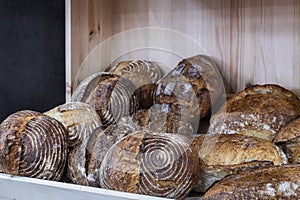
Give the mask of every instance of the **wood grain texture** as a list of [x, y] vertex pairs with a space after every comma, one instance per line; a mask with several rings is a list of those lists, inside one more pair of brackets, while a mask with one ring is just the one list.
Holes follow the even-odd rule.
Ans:
[[[91, 0], [87, 1], [73, 0], [72, 5], [72, 34], [72, 81], [74, 82], [76, 73], [87, 54], [98, 44], [109, 37], [127, 30], [148, 27], [155, 27], [171, 29], [184, 34], [201, 45], [215, 60], [224, 78], [227, 94], [242, 90], [248, 84], [278, 83], [300, 96], [300, 81], [299, 77], [300, 67], [300, 0], [213, 0], [166, 0], [162, 1], [156, 0]], [[179, 41], [164, 40], [165, 45], [173, 49], [179, 43], [184, 51], [189, 49]], [[131, 48], [130, 41], [126, 41], [116, 48]], [[151, 40], [151, 35], [136, 35], [136, 39], [143, 38]]]

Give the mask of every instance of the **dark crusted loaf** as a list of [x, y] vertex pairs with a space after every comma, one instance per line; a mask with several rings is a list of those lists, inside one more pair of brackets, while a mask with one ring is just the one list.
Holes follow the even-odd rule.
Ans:
[[203, 197], [203, 200], [244, 200], [248, 199], [271, 200], [279, 199], [294, 200], [298, 200], [300, 195], [300, 165], [283, 165], [281, 166], [277, 166], [261, 169], [247, 171], [227, 177], [214, 185], [207, 191]]
[[67, 135], [65, 127], [58, 121], [50, 117], [38, 112], [26, 110], [22, 111], [19, 111], [7, 117], [0, 125], [0, 168], [2, 172], [14, 175], [24, 176], [43, 179], [54, 180], [59, 180], [62, 176], [64, 171], [67, 158]]

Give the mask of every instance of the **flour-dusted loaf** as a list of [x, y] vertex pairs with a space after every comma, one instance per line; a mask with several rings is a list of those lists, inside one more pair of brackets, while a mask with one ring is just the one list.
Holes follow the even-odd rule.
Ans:
[[72, 181], [77, 184], [84, 185], [90, 185], [90, 182], [94, 182], [88, 176], [85, 168], [87, 157], [88, 157], [87, 146], [88, 141], [94, 130], [102, 125], [101, 121], [98, 115], [93, 107], [85, 103], [79, 102], [69, 102], [62, 105], [56, 107], [45, 113], [45, 114], [54, 118], [63, 123], [63, 125], [67, 128], [68, 132], [69, 153], [68, 158], [67, 173], [67, 177]]
[[110, 73], [119, 75], [123, 78], [130, 80], [136, 87], [135, 95], [139, 97], [138, 99], [139, 103], [139, 109], [148, 109], [153, 105], [154, 101], [154, 95], [156, 88], [156, 82], [161, 78], [162, 74], [160, 67], [158, 63], [144, 60], [129, 60], [127, 61], [123, 61], [119, 63], [110, 69]]
[[58, 180], [62, 177], [67, 159], [67, 135], [65, 127], [58, 121], [50, 117], [38, 112], [27, 110], [19, 111], [8, 116], [0, 125], [0, 168], [2, 172], [15, 175], [51, 180]]
[[156, 103], [163, 105], [163, 111], [168, 112], [172, 112], [179, 116], [183, 119], [191, 122], [195, 121], [196, 127], [200, 119], [208, 115], [212, 108], [224, 91], [222, 78], [216, 66], [209, 56], [201, 55], [182, 60], [179, 64], [159, 81], [156, 93]]
[[300, 118], [297, 118], [290, 123], [279, 131], [276, 137], [273, 142], [279, 146], [284, 151], [288, 158], [290, 163], [300, 163]]
[[257, 85], [249, 87], [235, 95], [224, 104], [217, 114], [211, 117], [209, 131], [210, 133], [243, 134], [259, 137], [271, 141], [275, 138], [278, 131], [300, 115], [300, 101], [295, 94], [277, 85], [268, 84], [264, 85]]
[[278, 165], [287, 163], [287, 158], [279, 148], [270, 142], [259, 138], [235, 134], [231, 135], [227, 134], [209, 134], [207, 135], [200, 135], [195, 137], [193, 141], [192, 146], [198, 154], [201, 161], [200, 165], [201, 167], [200, 177], [198, 183], [195, 185], [194, 190], [200, 192], [205, 192], [212, 184], [228, 175], [251, 169], [264, 167], [272, 165]]
[[162, 133], [171, 133], [184, 135], [190, 137], [193, 131], [191, 125], [188, 123], [181, 121], [175, 116], [170, 113], [164, 113], [152, 107], [151, 109], [145, 110], [141, 110], [135, 113], [130, 117], [124, 117], [116, 124], [108, 126], [106, 129], [99, 128], [94, 131], [88, 142], [87, 148], [88, 156], [86, 160], [83, 160], [87, 163], [85, 164], [86, 168], [85, 171], [90, 179], [89, 184], [93, 186], [100, 186], [99, 177], [99, 169], [104, 157], [109, 149], [117, 142], [124, 137], [134, 132], [141, 130], [148, 130], [153, 132]]
[[103, 72], [92, 75], [85, 80], [76, 88], [72, 97], [72, 101], [77, 101], [86, 103], [94, 107], [100, 117], [102, 123], [105, 127], [111, 124], [116, 123], [121, 117], [128, 116], [133, 113], [138, 109], [138, 102], [139, 102], [134, 94], [136, 87], [132, 82], [125, 78], [123, 78], [118, 75]]
[[182, 135], [176, 134], [156, 133], [145, 131], [140, 131], [126, 136], [113, 145], [106, 154], [100, 169], [100, 181], [103, 188], [129, 192], [169, 198], [182, 199], [188, 194], [197, 179], [199, 172], [197, 156], [190, 146], [190, 140]]
[[62, 123], [66, 128], [68, 132], [68, 142], [70, 147], [74, 147], [81, 143], [85, 140], [89, 138], [94, 129], [102, 125], [101, 121], [94, 108], [86, 103], [78, 102], [69, 102], [58, 106], [44, 113], [45, 114], [56, 119]]
[[298, 200], [300, 195], [300, 165], [287, 165], [277, 166], [247, 171], [237, 174], [229, 176], [214, 185], [207, 191], [203, 197], [203, 200], [246, 200], [250, 199], [269, 200], [274, 200], [278, 199], [287, 200]]
[[143, 60], [130, 60], [126, 61], [123, 61], [118, 63], [118, 64], [111, 68], [109, 72], [113, 74], [116, 74], [125, 78], [129, 79], [138, 87], [142, 86], [146, 84], [155, 83], [160, 79], [162, 75], [160, 67], [157, 63], [149, 61]]

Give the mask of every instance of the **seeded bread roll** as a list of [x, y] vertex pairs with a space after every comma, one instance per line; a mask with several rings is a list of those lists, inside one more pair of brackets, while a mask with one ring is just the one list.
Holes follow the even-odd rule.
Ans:
[[226, 199], [237, 200], [255, 199], [266, 200], [278, 199], [287, 200], [295, 200], [299, 199], [300, 193], [300, 165], [284, 165], [280, 166], [277, 166], [248, 171], [226, 177], [221, 181], [212, 186], [205, 194], [202, 199], [205, 200], [222, 200]]
[[277, 85], [266, 84], [268, 85], [257, 85], [247, 88], [240, 92], [225, 103], [219, 111], [218, 113], [211, 117], [209, 132], [211, 133], [244, 134], [259, 137], [271, 141], [275, 138], [278, 131], [300, 115], [300, 101], [296, 95], [289, 91]]
[[288, 158], [290, 163], [300, 163], [300, 118], [297, 118], [290, 123], [279, 131], [276, 137], [273, 142], [279, 146], [284, 151]]
[[99, 116], [104, 127], [117, 122], [124, 116], [128, 116], [133, 113], [138, 109], [138, 102], [137, 97], [133, 95], [135, 90], [136, 90], [136, 86], [130, 81], [117, 75], [103, 72], [101, 73], [95, 74], [85, 80], [77, 87], [72, 96], [72, 101], [77, 101], [86, 103], [94, 107]]
[[200, 165], [201, 167], [200, 178], [194, 190], [200, 192], [205, 192], [212, 184], [228, 175], [251, 169], [265, 167], [265, 166], [276, 165], [287, 163], [287, 158], [280, 149], [270, 142], [259, 138], [246, 136], [237, 134], [232, 135], [224, 134], [218, 135], [201, 135], [194, 138], [192, 146], [198, 154], [201, 161]]
[[[196, 122], [196, 126], [200, 119], [206, 116], [210, 113], [212, 107], [217, 101], [224, 91], [223, 88], [223, 82], [219, 72], [216, 66], [209, 56], [202, 55], [182, 60], [172, 71], [167, 74], [158, 82], [158, 86], [156, 92], [156, 99], [155, 103], [162, 105], [163, 111], [167, 112], [171, 112], [179, 116], [184, 120], [186, 120], [192, 123]], [[197, 127], [193, 127], [197, 132]]]
[[67, 145], [66, 130], [60, 122], [39, 112], [24, 110], [25, 111], [20, 111], [10, 115], [0, 124], [0, 168], [2, 172], [14, 175], [32, 177], [41, 179], [54, 180], [58, 181], [62, 176], [64, 171], [67, 158]]
[[184, 136], [176, 134], [152, 133], [145, 131], [141, 131], [126, 136], [120, 140], [110, 148], [103, 160], [100, 170], [100, 181], [103, 188], [129, 192], [169, 198], [183, 199], [189, 192], [197, 179], [199, 173], [198, 170], [198, 159], [196, 155], [190, 147], [190, 140]]
[[99, 117], [94, 108], [89, 105], [85, 103], [79, 102], [71, 102], [58, 106], [47, 112], [45, 114], [54, 118], [63, 123], [63, 125], [67, 128], [68, 132], [69, 153], [68, 157], [67, 176], [70, 180], [77, 184], [84, 185], [90, 185], [90, 182], [93, 182], [86, 172], [85, 167], [87, 155], [88, 153], [86, 149], [88, 140], [96, 128], [101, 126], [101, 122]]

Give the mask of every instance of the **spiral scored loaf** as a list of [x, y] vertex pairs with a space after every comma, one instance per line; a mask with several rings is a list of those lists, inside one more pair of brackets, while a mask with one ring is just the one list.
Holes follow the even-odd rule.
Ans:
[[63, 125], [58, 121], [41, 113], [33, 111], [26, 110], [24, 111], [20, 111], [10, 115], [0, 124], [0, 168], [5, 173], [36, 178], [52, 180], [59, 180], [63, 174], [67, 158], [67, 146], [66, 131]]
[[135, 95], [133, 95], [136, 88], [132, 82], [117, 75], [102, 72], [87, 78], [87, 82], [85, 79], [76, 89], [72, 97], [72, 101], [78, 101], [82, 102], [87, 103], [94, 107], [101, 119], [103, 126], [107, 126], [111, 124], [116, 123], [121, 117], [128, 116], [133, 113], [138, 109], [138, 102]]
[[163, 77], [158, 83], [158, 87], [157, 87], [155, 103], [163, 105], [163, 110], [166, 112], [172, 112], [184, 119], [198, 122], [202, 118], [208, 115], [211, 110], [213, 105], [217, 102], [224, 91], [222, 78], [214, 62], [208, 56], [202, 55], [182, 60], [174, 69]]
[[158, 64], [154, 62], [138, 60], [131, 60], [127, 61], [123, 61], [114, 66], [109, 72], [113, 74], [116, 74], [125, 78], [132, 80], [133, 83], [138, 87], [142, 86], [143, 85], [151, 83], [155, 83], [161, 78], [162, 74], [160, 68]]
[[89, 185], [94, 186], [100, 186], [99, 177], [99, 169], [106, 153], [109, 149], [114, 144], [119, 140], [124, 137], [136, 131], [141, 130], [147, 130], [155, 132], [163, 132], [179, 134], [191, 136], [192, 132], [192, 128], [190, 124], [181, 121], [170, 113], [162, 113], [154, 108], [147, 110], [141, 110], [135, 113], [130, 117], [125, 117], [120, 120], [116, 125], [110, 125], [105, 129], [99, 128], [94, 131], [88, 142], [87, 149], [89, 153], [87, 159], [85, 160], [86, 164], [86, 169], [85, 170], [90, 178]]
[[212, 116], [209, 131], [211, 133], [245, 134], [262, 138], [271, 141], [273, 140], [280, 129], [285, 126], [291, 121], [299, 116], [300, 116], [300, 101], [296, 95], [289, 91], [277, 85], [268, 84], [264, 85], [256, 85], [245, 89], [227, 101], [222, 107], [218, 113]]
[[227, 134], [213, 135], [210, 134], [206, 135], [200, 135], [195, 137], [193, 141], [192, 146], [197, 153], [201, 161], [200, 166], [201, 170], [200, 175], [199, 182], [195, 185], [194, 190], [200, 192], [204, 192], [213, 184], [228, 175], [237, 173], [251, 169], [255, 169], [273, 165], [279, 165], [287, 163], [287, 159], [283, 152], [276, 146], [270, 142], [259, 138], [235, 134], [231, 135]]
[[95, 110], [89, 105], [85, 103], [79, 102], [69, 102], [64, 104], [63, 104], [52, 109], [44, 113], [49, 116], [54, 118], [59, 121], [65, 126], [68, 131], [68, 142], [69, 146], [73, 147], [81, 143], [85, 140], [87, 140], [95, 128], [100, 127], [102, 124], [100, 119]]
[[290, 200], [294, 199], [295, 200], [299, 199], [300, 191], [300, 165], [287, 165], [277, 166], [247, 171], [237, 174], [229, 176], [225, 178], [221, 181], [212, 186], [205, 194], [202, 199], [205, 200], [222, 200], [226, 199], [237, 200], [245, 200], [252, 199], [269, 200], [274, 199]]
[[138, 96], [139, 105], [139, 109], [147, 109], [151, 107], [154, 103], [155, 91], [157, 86], [157, 82], [161, 77], [162, 75], [159, 64], [154, 62], [137, 60], [131, 60], [129, 61], [123, 61], [114, 66], [109, 72], [115, 74], [116, 74], [133, 82], [136, 87], [135, 96]]
[[288, 158], [290, 163], [300, 163], [300, 118], [297, 118], [290, 123], [279, 131], [276, 137], [273, 142], [276, 144], [284, 151]]
[[196, 155], [190, 147], [190, 140], [184, 136], [176, 134], [152, 133], [145, 131], [140, 131], [126, 136], [113, 145], [106, 154], [100, 169], [100, 181], [103, 188], [142, 194], [180, 199], [184, 198], [188, 193], [197, 179], [198, 173], [198, 159]]
[[89, 178], [85, 170], [85, 163], [89, 153], [86, 149], [88, 140], [96, 128], [101, 126], [101, 122], [99, 117], [95, 110], [89, 105], [85, 103], [79, 102], [71, 102], [58, 106], [47, 112], [45, 114], [54, 118], [63, 123], [63, 125], [67, 128], [68, 132], [69, 153], [68, 158], [67, 176], [71, 179], [74, 183], [84, 185], [89, 185], [89, 182], [94, 181]]

